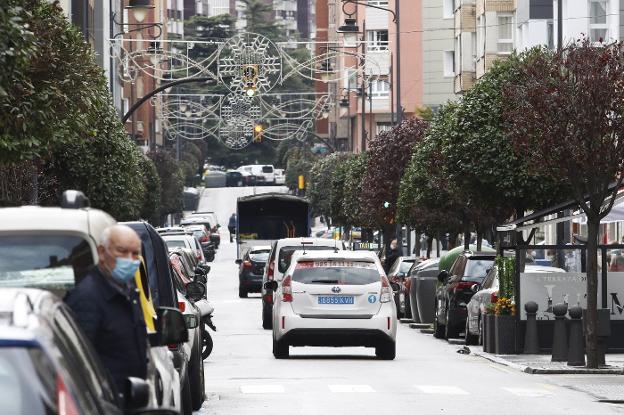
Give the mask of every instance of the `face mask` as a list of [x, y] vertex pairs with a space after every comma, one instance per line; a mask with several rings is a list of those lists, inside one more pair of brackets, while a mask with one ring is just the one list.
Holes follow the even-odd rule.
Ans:
[[140, 261], [124, 258], [117, 257], [115, 266], [111, 272], [111, 276], [117, 281], [121, 283], [126, 284], [131, 281], [134, 276], [140, 265]]

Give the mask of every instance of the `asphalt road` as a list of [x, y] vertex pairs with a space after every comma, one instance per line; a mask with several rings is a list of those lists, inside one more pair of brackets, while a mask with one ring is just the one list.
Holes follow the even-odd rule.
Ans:
[[[357, 348], [291, 348], [291, 359], [275, 361], [271, 352], [271, 332], [261, 329], [261, 305], [259, 295], [252, 295], [247, 299], [239, 299], [237, 295], [238, 280], [234, 244], [229, 243], [227, 227], [223, 225], [221, 246], [209, 276], [208, 296], [215, 305], [214, 321], [219, 330], [214, 335], [214, 352], [205, 362], [205, 375], [207, 400], [199, 414], [272, 414], [567, 414], [601, 414], [624, 413], [624, 406], [598, 402], [594, 396], [571, 388], [597, 382], [607, 387], [620, 387], [622, 377], [552, 376], [529, 375], [495, 364], [473, 355], [461, 355], [456, 352], [460, 348], [403, 326], [399, 327], [397, 338], [397, 358], [393, 361], [376, 361], [373, 349]], [[206, 189], [200, 207], [217, 211], [220, 219], [227, 218], [235, 208], [235, 198], [240, 195], [254, 193], [250, 188], [234, 189]], [[258, 188], [259, 193], [271, 188]]]

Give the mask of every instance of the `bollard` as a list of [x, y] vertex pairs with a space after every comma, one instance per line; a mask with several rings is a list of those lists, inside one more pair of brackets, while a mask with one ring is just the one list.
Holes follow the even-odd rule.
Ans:
[[523, 354], [539, 354], [540, 350], [539, 345], [536, 316], [538, 309], [538, 303], [531, 301], [526, 303], [524, 307], [527, 315], [526, 329], [525, 333], [524, 348]]
[[583, 311], [581, 307], [576, 306], [569, 309], [570, 323], [569, 345], [568, 354], [568, 366], [584, 366], [585, 364], [584, 342], [583, 335], [583, 324], [581, 319], [582, 317]]
[[567, 345], [566, 315], [567, 311], [567, 304], [556, 304], [553, 308], [553, 312], [555, 315], [554, 329], [552, 351], [552, 362], [563, 362], [567, 361], [568, 348]]

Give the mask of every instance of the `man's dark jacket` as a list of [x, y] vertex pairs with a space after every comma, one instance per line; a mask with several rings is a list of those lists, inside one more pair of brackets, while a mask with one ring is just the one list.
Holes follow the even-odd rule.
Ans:
[[123, 290], [118, 289], [95, 267], [68, 295], [66, 302], [73, 311], [81, 327], [95, 348], [104, 366], [110, 373], [117, 387], [118, 391], [122, 392], [126, 377], [131, 376], [145, 379], [147, 370], [147, 333], [138, 295], [134, 289], [128, 290], [128, 295], [124, 295]]
[[387, 251], [386, 257], [384, 263], [384, 269], [386, 273], [389, 272], [390, 269], [394, 263], [400, 256], [398, 249], [389, 249], [388, 253]]

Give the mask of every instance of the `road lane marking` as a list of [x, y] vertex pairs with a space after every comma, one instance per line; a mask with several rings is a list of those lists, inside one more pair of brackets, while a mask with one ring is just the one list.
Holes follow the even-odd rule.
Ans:
[[455, 386], [441, 385], [415, 385], [413, 386], [421, 391], [421, 392], [429, 394], [450, 395], [469, 395], [469, 393], [464, 390], [460, 388]]
[[281, 393], [285, 392], [283, 385], [244, 385], [240, 387], [241, 393], [246, 394], [260, 394]]
[[328, 385], [331, 392], [336, 393], [374, 393], [375, 391], [371, 386], [367, 385]]
[[521, 388], [505, 387], [500, 388], [505, 390], [519, 397], [539, 397], [552, 396], [553, 392], [545, 389], [537, 388]]

